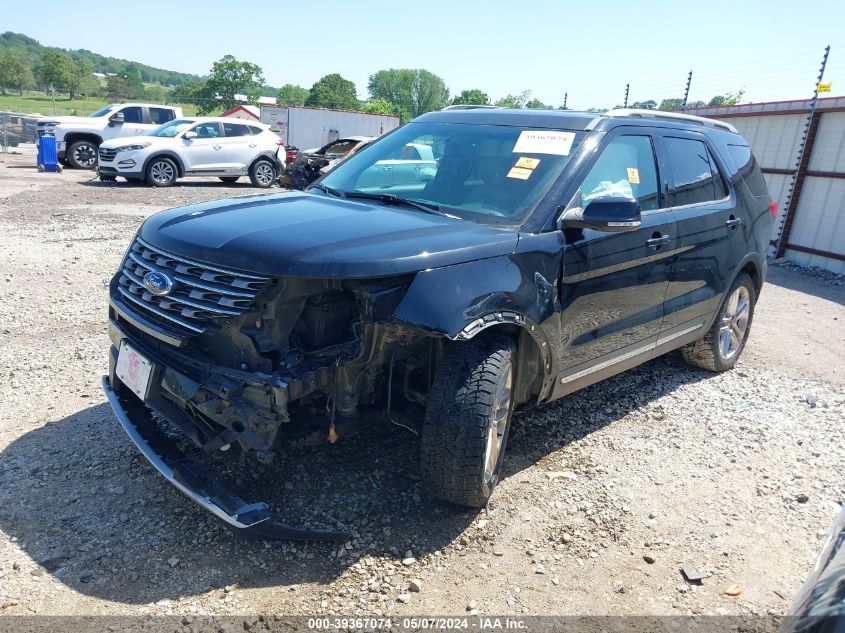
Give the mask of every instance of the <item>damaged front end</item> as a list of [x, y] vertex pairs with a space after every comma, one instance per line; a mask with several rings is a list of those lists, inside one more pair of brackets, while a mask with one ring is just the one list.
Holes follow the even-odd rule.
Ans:
[[[267, 464], [286, 448], [333, 441], [357, 429], [360, 409], [389, 399], [394, 383], [411, 401], [424, 402], [439, 339], [390, 318], [414, 275], [402, 275], [380, 279], [315, 279], [299, 277], [266, 277], [215, 267], [166, 252], [138, 238], [130, 248], [110, 288], [110, 374], [103, 387], [122, 425], [150, 462], [177, 487], [233, 527], [261, 538], [346, 538], [346, 534], [311, 531], [284, 525], [272, 516], [265, 504], [250, 505], [222, 491], [194, 466], [178, 456], [165, 457], [170, 448], [158, 439], [150, 409], [165, 418], [206, 453], [224, 452], [241, 454]], [[140, 393], [126, 374], [125, 347], [150, 364], [149, 378]]]

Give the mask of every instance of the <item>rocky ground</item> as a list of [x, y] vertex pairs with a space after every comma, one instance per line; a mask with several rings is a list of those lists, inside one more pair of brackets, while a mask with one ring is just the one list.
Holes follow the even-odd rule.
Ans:
[[[427, 500], [421, 489], [416, 464], [416, 438], [401, 428], [375, 420], [356, 439], [296, 453], [283, 463], [250, 477], [238, 464], [221, 463], [246, 499], [266, 499], [287, 519], [349, 528], [354, 538], [340, 545], [239, 541], [161, 479], [139, 455], [112, 416], [98, 385], [106, 366], [106, 284], [140, 221], [157, 210], [190, 202], [254, 193], [247, 183], [229, 187], [215, 181], [187, 181], [169, 190], [96, 182], [89, 173], [36, 174], [32, 154], [0, 154], [0, 385], [0, 614], [513, 614], [782, 614], [787, 609], [845, 495], [845, 286], [840, 278], [791, 266], [773, 266], [759, 303], [748, 348], [736, 370], [718, 376], [691, 369], [672, 354], [514, 419], [504, 478], [486, 511], [467, 511]], [[681, 569], [702, 580], [688, 581]]]

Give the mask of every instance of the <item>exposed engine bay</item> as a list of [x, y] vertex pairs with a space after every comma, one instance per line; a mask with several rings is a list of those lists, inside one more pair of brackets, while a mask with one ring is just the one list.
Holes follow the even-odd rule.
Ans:
[[[278, 449], [333, 441], [356, 430], [361, 409], [376, 405], [389, 413], [402, 403], [425, 403], [441, 339], [388, 320], [403, 295], [411, 275], [377, 280], [328, 280], [287, 277], [274, 279], [244, 314], [220, 321], [215, 329], [190, 337], [182, 348], [175, 348], [139, 331], [131, 331], [131, 339], [141, 336], [165, 362], [160, 384], [160, 398], [151, 397], [151, 402], [206, 452], [234, 449], [266, 463], [272, 460]], [[135, 329], [118, 317], [121, 329]]]

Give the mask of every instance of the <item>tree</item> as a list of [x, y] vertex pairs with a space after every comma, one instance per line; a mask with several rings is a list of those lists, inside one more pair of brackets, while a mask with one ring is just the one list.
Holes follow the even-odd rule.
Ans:
[[309, 90], [298, 85], [286, 84], [279, 89], [277, 96], [278, 103], [283, 105], [298, 106], [304, 106], [310, 94]]
[[226, 55], [213, 64], [209, 78], [195, 90], [191, 91], [191, 100], [197, 104], [199, 114], [207, 114], [219, 109], [227, 110], [233, 108], [238, 102], [235, 98], [236, 94], [244, 95], [249, 102], [256, 102], [261, 93], [261, 87], [264, 83], [263, 71], [259, 66], [245, 61], [237, 60], [233, 55]]
[[550, 105], [545, 104], [538, 99], [534, 98], [529, 101], [525, 104], [525, 108], [532, 109], [554, 109], [554, 107]]
[[470, 89], [468, 90], [462, 90], [461, 93], [453, 98], [451, 103], [454, 105], [464, 104], [469, 105], [490, 105], [490, 100], [488, 95], [479, 89]]
[[522, 108], [528, 103], [532, 92], [527, 90], [518, 95], [509, 94], [502, 98], [498, 99], [495, 103], [495, 105], [500, 107], [517, 109]]
[[744, 94], [744, 89], [741, 89], [733, 93], [729, 92], [724, 95], [718, 95], [711, 98], [707, 105], [712, 106], [716, 106], [735, 105], [741, 102], [741, 100]]
[[89, 95], [96, 91], [98, 87], [97, 81], [93, 75], [93, 70], [90, 64], [84, 60], [72, 61], [67, 79], [66, 85], [71, 101], [77, 94]]
[[384, 99], [379, 98], [377, 99], [373, 99], [361, 106], [360, 110], [361, 112], [378, 114], [391, 115], [400, 114], [397, 107]]
[[441, 109], [448, 103], [449, 92], [443, 79], [433, 73], [424, 69], [390, 69], [379, 71], [369, 77], [368, 89], [372, 99], [384, 99], [393, 104], [413, 118], [430, 111]]
[[355, 85], [352, 81], [346, 79], [335, 73], [324, 76], [313, 85], [305, 102], [306, 106], [325, 108], [349, 110], [356, 110], [359, 105]]
[[657, 103], [653, 100], [648, 100], [642, 101], [635, 102], [629, 106], [632, 108], [637, 109], [653, 110], [657, 109]]
[[37, 75], [40, 83], [43, 87], [61, 91], [66, 89], [72, 73], [72, 59], [65, 53], [55, 49], [47, 49], [42, 56], [40, 65], [38, 66]]
[[21, 94], [24, 89], [32, 86], [33, 82], [33, 78], [29, 60], [26, 54], [20, 50], [9, 48], [0, 53], [0, 91], [8, 87], [17, 89]]
[[658, 109], [662, 111], [678, 111], [682, 109], [683, 105], [683, 99], [679, 98], [671, 98], [667, 99], [663, 99], [659, 105]]

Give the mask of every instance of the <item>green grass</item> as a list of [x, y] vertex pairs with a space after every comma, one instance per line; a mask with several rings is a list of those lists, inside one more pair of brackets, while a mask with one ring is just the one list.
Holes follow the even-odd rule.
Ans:
[[[111, 102], [104, 99], [90, 98], [69, 100], [65, 97], [55, 99], [55, 107], [52, 99], [44, 93], [30, 92], [25, 92], [23, 96], [9, 93], [0, 95], [0, 110], [26, 114], [37, 113], [44, 116], [55, 115], [73, 115], [86, 116]], [[196, 106], [193, 105], [182, 105], [184, 116], [196, 116]]]

